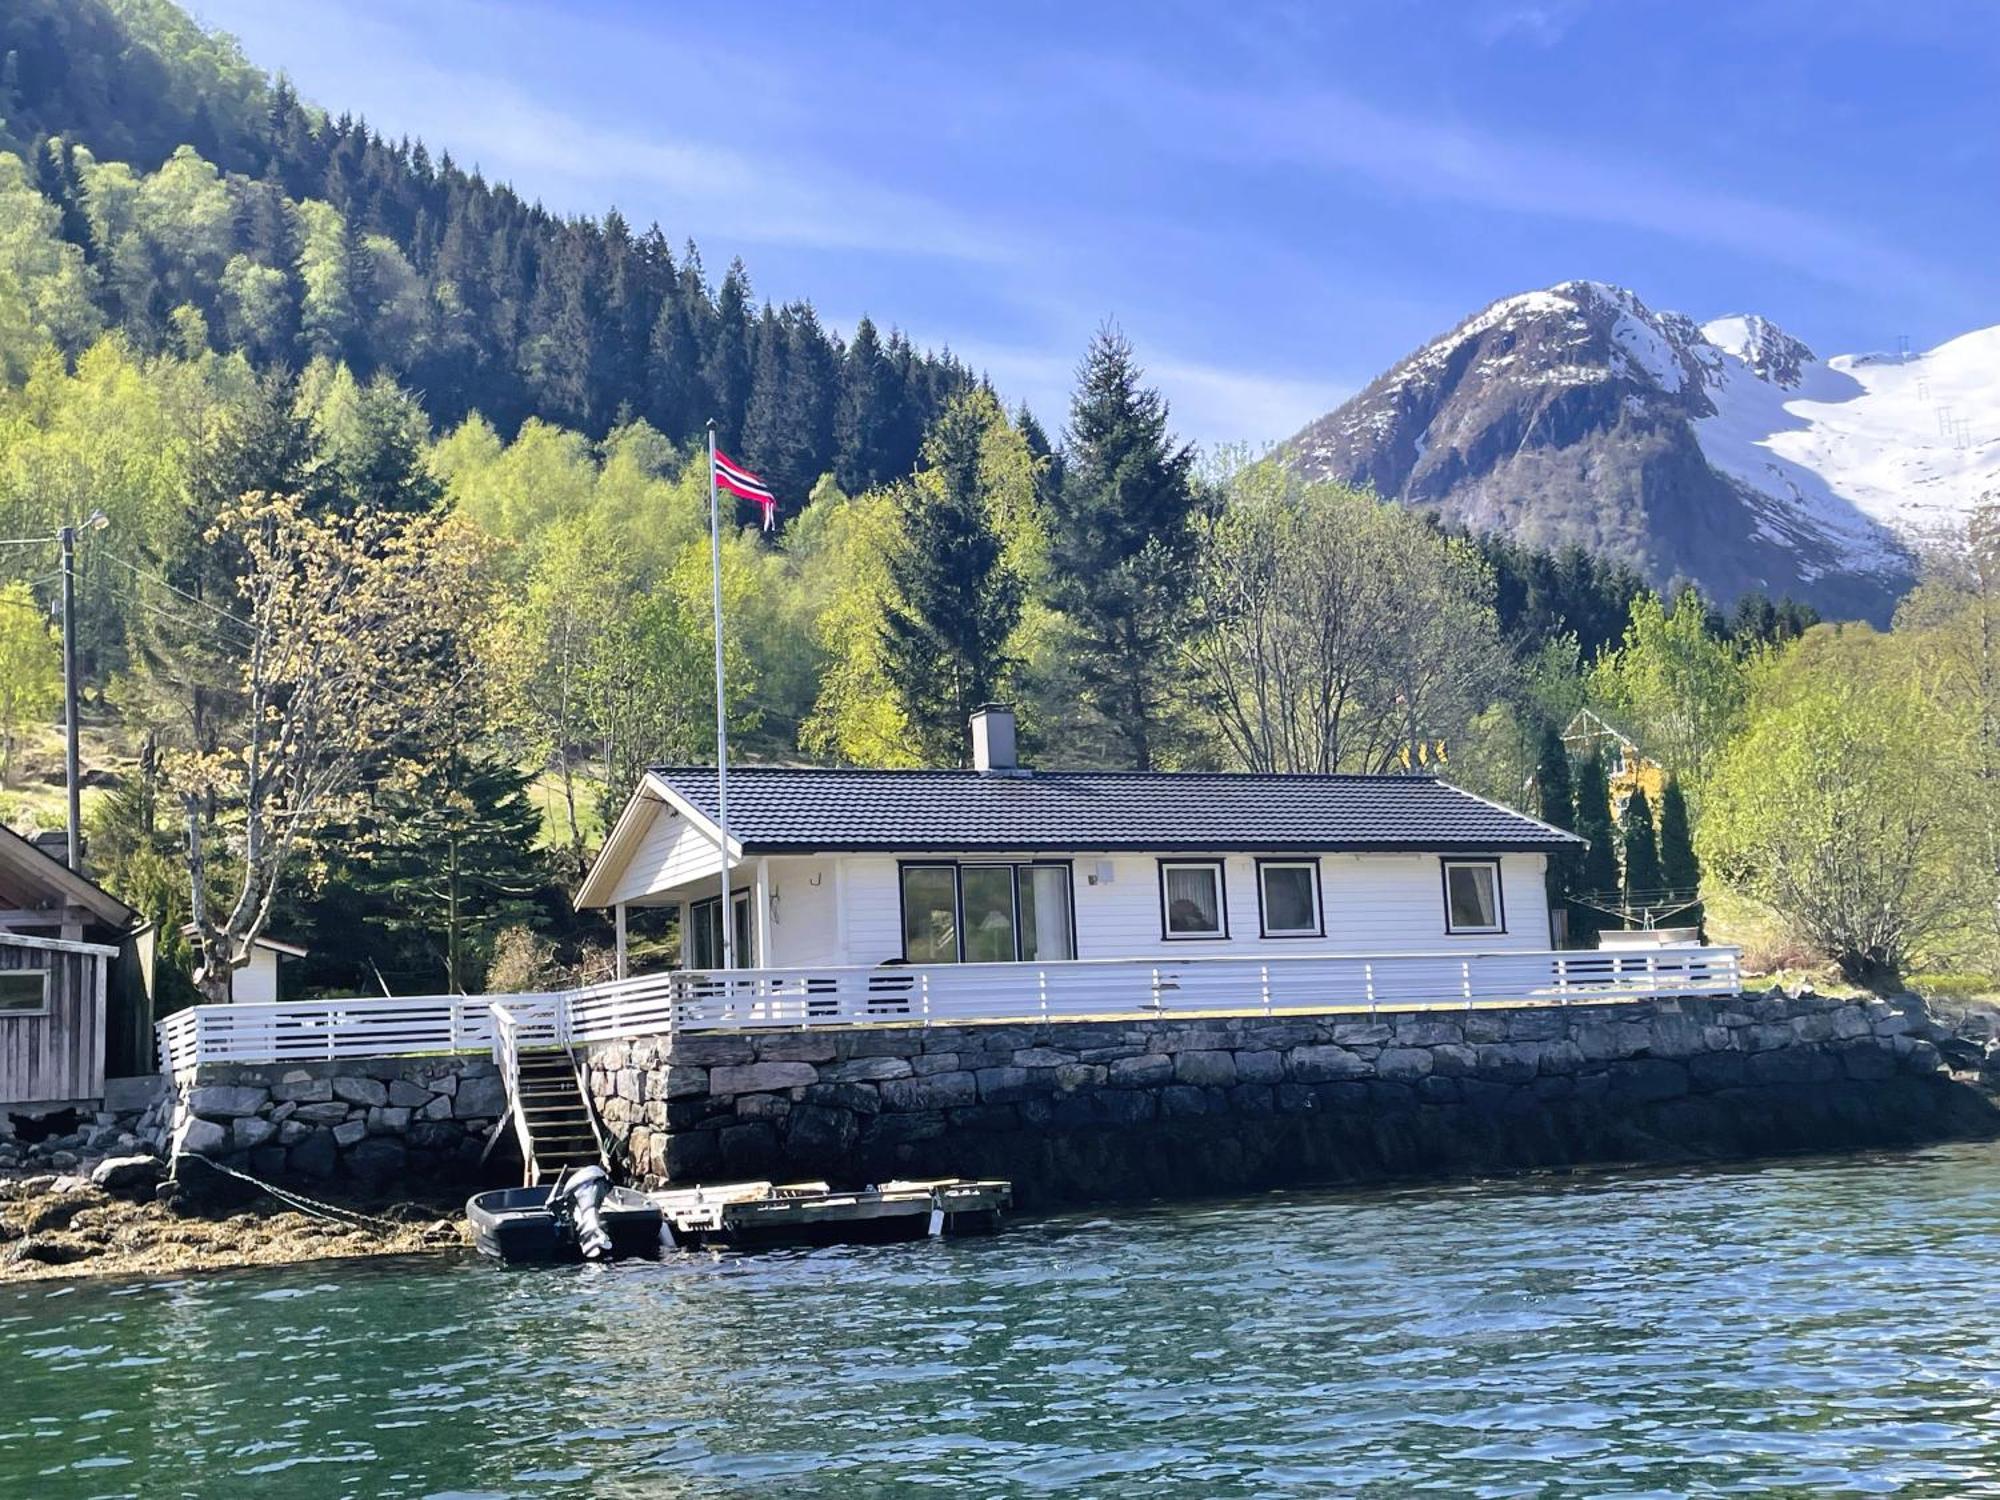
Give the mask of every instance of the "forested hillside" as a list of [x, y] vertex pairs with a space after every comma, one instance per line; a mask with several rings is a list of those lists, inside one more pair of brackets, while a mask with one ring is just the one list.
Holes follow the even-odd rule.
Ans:
[[[1010, 698], [1038, 764], [1386, 772], [1431, 770], [1593, 836], [1591, 859], [1551, 873], [1582, 933], [1628, 906], [1693, 898], [1697, 846], [1813, 949], [1864, 973], [2000, 950], [2000, 856], [1956, 883], [1949, 819], [1973, 808], [1987, 849], [2000, 849], [1993, 641], [2000, 571], [1972, 540], [1939, 562], [1890, 635], [1829, 631], [1806, 608], [1748, 595], [1725, 617], [1692, 589], [1655, 590], [1627, 565], [1446, 531], [1424, 514], [1242, 454], [1195, 454], [1115, 327], [1091, 339], [1056, 437], [966, 369], [863, 322], [841, 338], [802, 304], [760, 306], [740, 264], [711, 284], [696, 253], [620, 219], [560, 220], [426, 149], [320, 113], [163, 0], [20, 0], [0, 14], [0, 742], [0, 820], [45, 827], [61, 806], [53, 533], [101, 512], [78, 550], [91, 870], [159, 923], [212, 995], [266, 927], [314, 948], [305, 980], [335, 991], [535, 987], [602, 971], [604, 931], [568, 905], [580, 870], [647, 764], [714, 755], [705, 421], [776, 488], [780, 525], [727, 527], [722, 561], [732, 749], [742, 757], [898, 766], [962, 763], [970, 706]], [[1568, 754], [1559, 733], [1586, 704], [1633, 736], [1670, 774], [1663, 809], [1636, 798], [1615, 826], [1602, 764]], [[1759, 855], [1793, 827], [1824, 835], [1807, 854], [1844, 868], [1823, 887]], [[1812, 769], [1822, 744], [1848, 756], [1853, 775], [1831, 789]], [[670, 935], [639, 920], [640, 951]]]
[[[845, 342], [821, 326], [809, 303], [759, 307], [740, 263], [712, 282], [692, 241], [677, 250], [657, 224], [638, 232], [614, 211], [599, 219], [561, 219], [415, 143], [380, 139], [363, 122], [321, 115], [165, 0], [19, 0], [0, 13], [0, 146], [27, 164], [30, 185], [59, 209], [59, 243], [81, 251], [83, 271], [41, 294], [31, 319], [72, 353], [98, 328], [122, 330], [137, 350], [239, 349], [260, 367], [337, 359], [364, 380], [380, 370], [419, 393], [432, 423], [448, 428], [476, 410], [507, 435], [531, 415], [597, 437], [634, 418], [681, 443], [713, 416], [723, 445], [773, 478], [782, 494], [800, 497], [828, 470], [854, 492], [910, 470], [927, 424], [970, 374], [953, 359], [923, 354], [864, 320]], [[17, 371], [23, 331], [18, 317], [0, 328]]]

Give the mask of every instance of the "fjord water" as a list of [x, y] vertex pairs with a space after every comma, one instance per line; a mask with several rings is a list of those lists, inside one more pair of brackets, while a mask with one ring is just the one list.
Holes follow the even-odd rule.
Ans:
[[939, 1493], [1534, 1495], [1793, 1493], [2000, 1495], [2000, 1146], [1977, 1144], [1908, 1154], [1342, 1193], [1300, 1193], [1019, 1221], [993, 1239], [752, 1256], [692, 1255], [657, 1265], [512, 1272], [473, 1260], [334, 1263], [178, 1282], [0, 1286], [0, 1496], [596, 1496]]

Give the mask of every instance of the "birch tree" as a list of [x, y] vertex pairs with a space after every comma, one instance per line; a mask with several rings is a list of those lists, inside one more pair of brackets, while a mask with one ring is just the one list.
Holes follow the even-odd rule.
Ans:
[[1419, 518], [1342, 484], [1302, 484], [1269, 464], [1239, 473], [1221, 515], [1201, 527], [1196, 576], [1202, 623], [1187, 651], [1198, 700], [1230, 758], [1246, 769], [1291, 772], [1382, 771], [1435, 758], [1495, 696], [1509, 660], [1498, 636], [1490, 572], [1467, 543], [1439, 535]]
[[216, 614], [216, 627], [241, 636], [235, 715], [214, 749], [187, 748], [170, 759], [168, 772], [185, 820], [197, 984], [209, 1001], [227, 1000], [231, 973], [247, 962], [293, 859], [367, 787], [408, 772], [407, 757], [434, 727], [465, 710], [472, 671], [465, 638], [478, 612], [474, 537], [446, 514], [309, 516], [292, 497], [251, 495], [224, 513], [208, 535], [211, 545], [234, 540], [245, 557], [236, 611]]

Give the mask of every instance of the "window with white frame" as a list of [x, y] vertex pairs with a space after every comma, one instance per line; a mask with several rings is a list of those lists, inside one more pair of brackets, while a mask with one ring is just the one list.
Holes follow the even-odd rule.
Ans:
[[1263, 937], [1316, 937], [1324, 935], [1318, 862], [1314, 860], [1265, 860], [1258, 863], [1260, 913]]
[[1447, 860], [1442, 864], [1448, 933], [1457, 934], [1498, 933], [1505, 931], [1498, 861], [1489, 860]]
[[31, 1014], [47, 1011], [47, 970], [37, 968], [0, 971], [0, 1014]]
[[1227, 928], [1224, 901], [1223, 867], [1220, 861], [1160, 861], [1163, 937], [1172, 940], [1227, 938]]

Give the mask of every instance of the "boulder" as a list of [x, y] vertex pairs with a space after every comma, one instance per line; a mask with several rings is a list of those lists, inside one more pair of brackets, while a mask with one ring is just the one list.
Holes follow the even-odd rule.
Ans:
[[[1357, 1078], [1367, 1075], [1371, 1071], [1368, 1062], [1340, 1045], [1304, 1045], [1292, 1049], [1288, 1056], [1288, 1063], [1292, 1078], [1300, 1082], [1315, 1083]], [[1393, 1029], [1379, 1026], [1385, 1040], [1393, 1036]]]
[[1381, 1079], [1410, 1083], [1429, 1074], [1434, 1066], [1430, 1051], [1412, 1047], [1391, 1047], [1383, 1050], [1376, 1060], [1376, 1072]]
[[1162, 1054], [1148, 1053], [1119, 1059], [1110, 1063], [1109, 1080], [1114, 1087], [1127, 1088], [1141, 1088], [1157, 1086], [1172, 1079], [1174, 1072], [1173, 1058]]
[[338, 1147], [353, 1147], [363, 1141], [367, 1134], [367, 1125], [365, 1119], [356, 1119], [347, 1121], [335, 1127], [332, 1132], [333, 1139]]
[[885, 1108], [898, 1112], [915, 1112], [967, 1106], [977, 1102], [978, 1085], [973, 1072], [956, 1071], [906, 1079], [884, 1080], [877, 1087]]
[[1233, 1086], [1238, 1080], [1236, 1057], [1232, 1052], [1220, 1050], [1183, 1050], [1174, 1056], [1175, 1077], [1179, 1082], [1199, 1086]]
[[155, 1156], [144, 1154], [109, 1157], [98, 1163], [90, 1175], [90, 1181], [101, 1190], [116, 1196], [142, 1200], [151, 1196], [164, 1171], [164, 1164]]
[[760, 1092], [804, 1086], [818, 1081], [818, 1071], [811, 1062], [784, 1060], [714, 1067], [711, 1072], [711, 1087], [713, 1093], [720, 1095]]
[[370, 1187], [381, 1188], [404, 1173], [407, 1165], [407, 1152], [402, 1142], [385, 1137], [371, 1137], [355, 1145], [344, 1157], [346, 1168], [351, 1174]]

